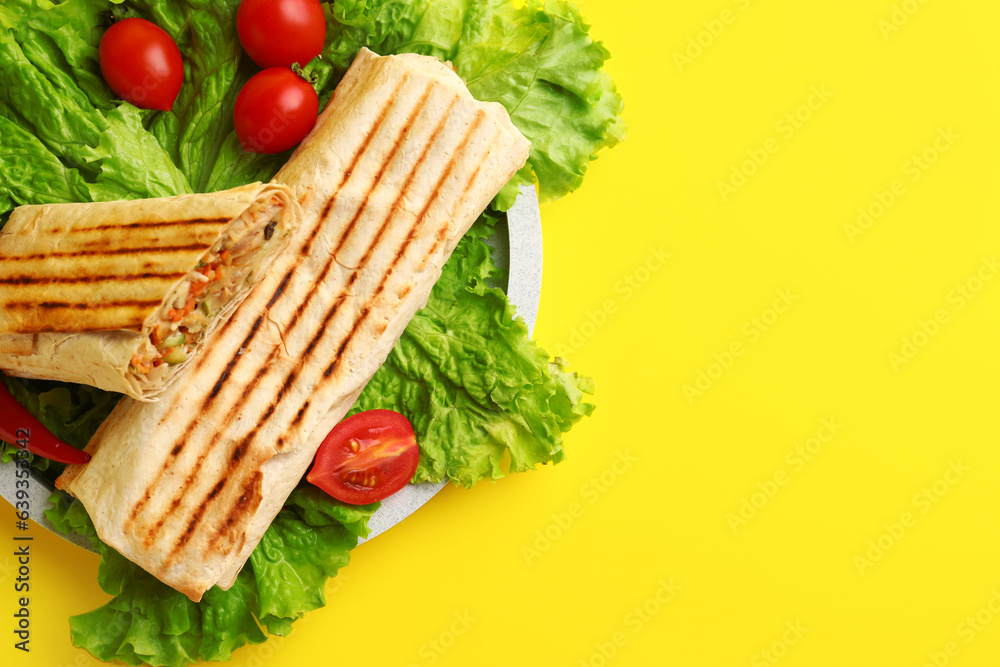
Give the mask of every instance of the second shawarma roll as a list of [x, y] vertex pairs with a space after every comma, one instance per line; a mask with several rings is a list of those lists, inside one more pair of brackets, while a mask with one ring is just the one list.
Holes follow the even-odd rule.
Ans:
[[220, 192], [143, 200], [18, 207], [0, 234], [0, 369], [9, 375], [87, 384], [142, 400], [154, 400], [198, 352], [213, 328], [230, 314], [286, 244], [302, 213], [290, 190], [283, 185], [256, 183]]

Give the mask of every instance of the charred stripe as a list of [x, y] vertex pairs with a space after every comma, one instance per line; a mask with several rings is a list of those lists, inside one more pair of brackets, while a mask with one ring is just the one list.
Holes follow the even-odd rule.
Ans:
[[72, 233], [91, 231], [95, 231], [117, 229], [128, 229], [153, 228], [193, 225], [223, 225], [228, 223], [234, 219], [233, 217], [225, 217], [221, 218], [202, 218], [186, 220], [160, 221], [142, 221], [126, 224], [107, 224], [97, 225], [90, 227], [81, 227], [72, 229]]
[[211, 247], [211, 243], [194, 243], [194, 244], [152, 247], [145, 246], [135, 247], [127, 247], [108, 249], [40, 253], [16, 257], [7, 258], [7, 261], [47, 260], [55, 257], [74, 257], [131, 254], [141, 255], [162, 254], [177, 252], [189, 252], [199, 250], [206, 250]]
[[115, 301], [86, 303], [72, 302], [55, 302], [51, 301], [41, 302], [9, 302], [3, 306], [10, 310], [29, 310], [37, 308], [45, 310], [96, 310], [110, 308], [141, 308], [154, 307], [161, 304], [162, 300], [123, 300]]
[[126, 282], [141, 280], [178, 280], [186, 276], [187, 272], [177, 272], [168, 274], [147, 272], [140, 274], [79, 276], [75, 277], [20, 276], [14, 277], [0, 278], [0, 284], [13, 285], [60, 284], [71, 284], [105, 282]]

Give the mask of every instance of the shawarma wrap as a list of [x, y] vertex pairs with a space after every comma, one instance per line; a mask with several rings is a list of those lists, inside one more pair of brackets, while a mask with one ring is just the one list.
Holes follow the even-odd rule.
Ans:
[[312, 131], [275, 180], [305, 192], [303, 223], [276, 265], [209, 343], [202, 356], [153, 404], [123, 399], [87, 445], [93, 459], [85, 466], [69, 466], [56, 484], [82, 500], [101, 539], [164, 582], [197, 601], [212, 585], [228, 588], [312, 460], [324, 436], [341, 420], [393, 347], [412, 316], [422, 307], [456, 244], [496, 194], [525, 162], [531, 148], [501, 105], [476, 101], [456, 73], [434, 58], [412, 55], [380, 57], [363, 48]]
[[0, 234], [0, 369], [10, 375], [81, 383], [151, 401], [193, 359], [214, 326], [231, 313], [286, 244], [301, 212], [289, 189], [283, 185], [257, 183], [221, 192], [132, 201], [24, 206], [15, 210]]

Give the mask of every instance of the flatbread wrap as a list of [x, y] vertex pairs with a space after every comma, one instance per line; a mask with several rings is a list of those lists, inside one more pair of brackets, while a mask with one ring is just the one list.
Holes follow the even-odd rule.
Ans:
[[323, 438], [346, 413], [388, 354], [414, 313], [424, 304], [454, 246], [505, 183], [526, 162], [531, 144], [515, 129], [502, 105], [475, 101], [457, 74], [435, 58], [413, 55], [380, 57], [363, 48], [312, 131], [275, 180], [303, 192], [303, 221], [284, 254], [188, 369], [154, 404], [123, 399], [88, 444], [90, 464], [68, 467], [56, 484], [82, 500], [101, 539], [163, 581], [197, 601], [212, 585], [228, 588], [312, 460]]
[[83, 383], [142, 400], [153, 400], [194, 357], [213, 327], [231, 313], [287, 243], [301, 212], [289, 189], [283, 185], [256, 183], [221, 192], [144, 200], [18, 207], [0, 234], [0, 370], [15, 376]]

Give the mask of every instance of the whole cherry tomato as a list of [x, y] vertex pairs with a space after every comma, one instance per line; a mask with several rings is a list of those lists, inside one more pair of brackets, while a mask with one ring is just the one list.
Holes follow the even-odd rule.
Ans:
[[249, 56], [259, 67], [290, 66], [296, 63], [304, 66], [323, 50], [326, 33], [326, 19], [319, 0], [242, 0], [237, 12], [237, 29], [241, 43]]
[[180, 52], [176, 44], [165, 31], [145, 19], [129, 18], [114, 24], [103, 35], [99, 45], [99, 62], [103, 77], [115, 94], [137, 107], [149, 109], [170, 110], [183, 84], [184, 68]]
[[237, 135], [244, 149], [249, 152], [271, 154], [286, 151], [301, 142], [315, 124], [319, 105], [318, 97], [313, 87], [287, 67], [272, 67], [259, 72], [248, 81], [237, 97], [234, 109], [234, 124]]

